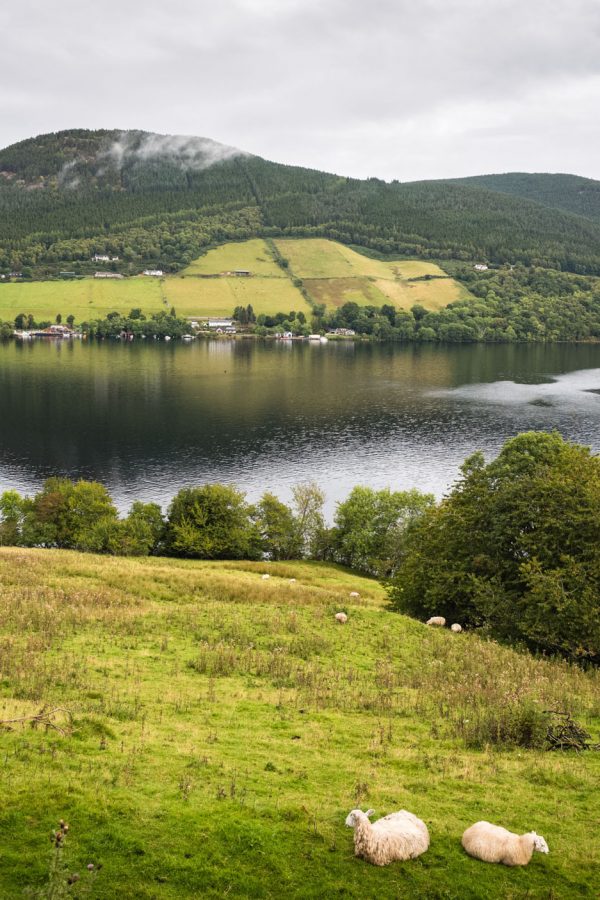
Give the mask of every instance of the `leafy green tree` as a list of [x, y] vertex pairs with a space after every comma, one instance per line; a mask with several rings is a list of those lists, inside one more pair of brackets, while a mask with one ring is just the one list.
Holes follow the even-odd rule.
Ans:
[[524, 433], [506, 443], [495, 460], [486, 465], [481, 454], [473, 454], [462, 467], [462, 477], [450, 495], [436, 507], [428, 511], [407, 537], [407, 552], [398, 571], [391, 596], [396, 608], [422, 617], [439, 614], [468, 625], [485, 625], [494, 636], [511, 641], [522, 641], [534, 649], [564, 654], [572, 658], [600, 660], [600, 459], [583, 446], [565, 442], [558, 433]]
[[135, 556], [146, 556], [157, 551], [161, 540], [164, 528], [164, 521], [160, 506], [155, 503], [146, 503], [135, 501], [127, 517], [117, 523], [117, 527], [111, 533], [108, 544], [108, 551], [116, 555]]
[[252, 518], [252, 509], [245, 501], [245, 494], [232, 487], [220, 484], [212, 484], [199, 487], [181, 489], [169, 506], [164, 543], [168, 554], [205, 559], [256, 559], [261, 557], [259, 531]]
[[394, 573], [400, 563], [406, 532], [434, 502], [433, 496], [424, 494], [415, 489], [402, 492], [393, 492], [388, 489], [378, 490], [360, 486], [354, 488], [347, 499], [338, 505], [335, 516], [332, 538], [335, 559], [341, 563], [357, 570], [382, 577], [388, 577]]
[[9, 546], [18, 546], [23, 544], [24, 538], [24, 528], [27, 517], [30, 510], [31, 502], [24, 498], [16, 491], [9, 490], [0, 495], [0, 545]]
[[299, 558], [302, 554], [302, 545], [297, 522], [290, 508], [274, 495], [267, 492], [262, 497], [256, 508], [256, 523], [261, 536], [263, 552], [272, 559], [279, 560]]
[[27, 543], [33, 545], [103, 552], [107, 549], [107, 524], [117, 522], [117, 511], [105, 487], [97, 482], [80, 481], [76, 483], [64, 478], [51, 478], [46, 481], [42, 490], [33, 498], [31, 513], [24, 527]]
[[298, 534], [298, 539], [302, 554], [311, 558], [322, 558], [328, 551], [327, 538], [328, 533], [324, 521], [323, 510], [325, 494], [313, 480], [307, 483], [295, 485], [292, 489], [293, 502]]

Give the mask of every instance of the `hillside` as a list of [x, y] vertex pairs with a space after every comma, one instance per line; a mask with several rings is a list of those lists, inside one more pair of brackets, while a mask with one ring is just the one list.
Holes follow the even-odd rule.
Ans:
[[[54, 321], [57, 314], [74, 316], [77, 323], [104, 317], [114, 310], [125, 315], [138, 306], [147, 315], [174, 307], [180, 316], [231, 316], [236, 307], [251, 304], [256, 314], [273, 315], [294, 310], [311, 317], [311, 306], [297, 285], [297, 277], [301, 278], [310, 301], [333, 309], [348, 301], [379, 306], [387, 303], [408, 310], [415, 302], [432, 311], [469, 294], [467, 290], [433, 263], [417, 261], [381, 261], [372, 259], [336, 242], [324, 239], [301, 239], [276, 241], [277, 250], [290, 262], [288, 268], [278, 265], [271, 249], [263, 239], [227, 243], [209, 251], [178, 273], [159, 278], [138, 276], [120, 280], [86, 278], [65, 281], [11, 282], [0, 286], [0, 321], [12, 321], [20, 313], [31, 314], [36, 321]], [[223, 274], [236, 269], [249, 270], [252, 276], [247, 278]]]
[[[0, 548], [2, 720], [16, 719], [60, 707], [46, 729], [18, 721], [0, 731], [5, 789], [1, 811], [0, 894], [9, 899], [46, 886], [54, 852], [47, 837], [62, 817], [71, 825], [58, 874], [79, 873], [81, 896], [155, 898], [210, 897], [442, 897], [459, 900], [518, 897], [594, 898], [600, 889], [593, 824], [599, 817], [600, 754], [546, 753], [494, 744], [494, 721], [506, 737], [535, 719], [535, 707], [569, 709], [598, 737], [598, 675], [514, 652], [470, 635], [437, 631], [385, 609], [385, 593], [378, 584], [334, 567], [311, 563], [202, 563], [160, 559], [101, 558], [78, 553]], [[344, 816], [354, 807], [374, 807], [379, 815], [404, 807], [420, 815], [430, 827], [433, 845], [421, 859], [380, 869], [355, 859]], [[551, 851], [522, 870], [484, 864], [466, 857], [459, 844], [463, 828], [483, 817], [521, 831], [534, 828], [547, 839]], [[337, 626], [332, 615], [341, 608], [350, 613], [347, 626]]]
[[551, 208], [560, 209], [589, 219], [595, 222], [600, 222], [600, 181], [568, 174], [532, 173], [507, 173], [471, 177], [450, 180], [448, 183], [480, 188], [530, 200]]
[[324, 237], [366, 247], [387, 255], [534, 264], [600, 275], [600, 225], [582, 216], [548, 208], [532, 200], [465, 185], [439, 182], [387, 183], [374, 178], [363, 181], [263, 160], [204, 138], [158, 135], [139, 132], [73, 130], [26, 140], [0, 151], [0, 273], [25, 270], [25, 276], [44, 277], [65, 270], [91, 274], [94, 253], [118, 255], [117, 270], [132, 275], [148, 264], [175, 272], [189, 264], [206, 248], [232, 240], [262, 237]]

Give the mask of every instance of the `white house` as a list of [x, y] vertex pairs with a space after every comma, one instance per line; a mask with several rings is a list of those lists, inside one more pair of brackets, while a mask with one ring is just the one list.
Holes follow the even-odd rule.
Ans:
[[96, 271], [94, 274], [94, 278], [115, 279], [122, 279], [124, 278], [123, 274], [110, 272], [100, 271]]
[[155, 269], [156, 270], [148, 269], [143, 271], [143, 275], [147, 276], [158, 277], [162, 277], [164, 273], [163, 270]]
[[207, 324], [210, 329], [225, 329], [234, 328], [234, 320], [230, 319], [209, 319]]
[[484, 271], [488, 270], [488, 266], [485, 264], [474, 264], [474, 269], [478, 271]]

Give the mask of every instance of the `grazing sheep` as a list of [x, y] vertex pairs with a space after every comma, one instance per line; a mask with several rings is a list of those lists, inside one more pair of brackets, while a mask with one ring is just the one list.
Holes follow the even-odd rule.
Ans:
[[290, 584], [296, 583], [297, 579], [295, 578], [290, 578], [289, 581]]
[[349, 596], [353, 598], [359, 598], [360, 596], [359, 592], [355, 591], [351, 591], [353, 592], [350, 592]]
[[262, 579], [265, 580], [270, 578], [270, 575], [265, 573], [266, 574], [262, 574]]
[[374, 809], [363, 813], [359, 808], [350, 812], [346, 819], [345, 825], [354, 828], [354, 841], [355, 855], [375, 865], [383, 866], [395, 861], [402, 861], [416, 858], [428, 850], [430, 841], [428, 830], [424, 822], [411, 813], [404, 810], [387, 815], [372, 824], [368, 817], [374, 814]]
[[335, 614], [335, 619], [338, 623], [343, 624], [344, 624], [348, 621], [348, 617], [346, 613], [342, 612], [339, 612]]
[[455, 633], [461, 633], [462, 629], [461, 625], [457, 623], [453, 623], [450, 627], [450, 630]]
[[446, 624], [446, 619], [441, 616], [434, 616], [427, 620], [426, 624], [429, 626], [439, 626], [444, 627]]
[[468, 854], [485, 862], [500, 863], [509, 866], [528, 865], [534, 851], [548, 853], [549, 849], [545, 839], [534, 832], [518, 835], [511, 832], [502, 827], [496, 826], [485, 821], [480, 821], [473, 825], [465, 831], [462, 837], [462, 845]]

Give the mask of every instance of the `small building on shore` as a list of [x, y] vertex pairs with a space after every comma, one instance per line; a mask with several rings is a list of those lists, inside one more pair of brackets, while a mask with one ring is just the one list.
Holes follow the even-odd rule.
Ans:
[[94, 274], [94, 278], [115, 279], [122, 279], [125, 277], [119, 273], [100, 271], [96, 271]]

